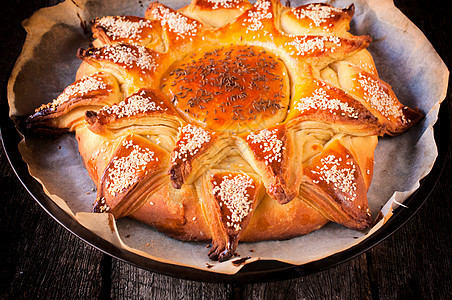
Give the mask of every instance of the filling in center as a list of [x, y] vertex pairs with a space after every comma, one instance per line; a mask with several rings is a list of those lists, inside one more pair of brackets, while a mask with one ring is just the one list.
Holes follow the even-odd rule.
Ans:
[[162, 90], [173, 102], [175, 107], [187, 122], [212, 130], [233, 133], [240, 133], [251, 130], [258, 130], [268, 127], [284, 120], [289, 102], [289, 80], [284, 63], [271, 53], [260, 47], [240, 46], [227, 46], [219, 48], [213, 48], [191, 54], [176, 64], [162, 81]]

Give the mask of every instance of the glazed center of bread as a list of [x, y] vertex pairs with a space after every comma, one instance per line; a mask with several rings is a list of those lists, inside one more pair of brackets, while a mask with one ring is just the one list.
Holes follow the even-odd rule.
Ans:
[[233, 133], [241, 133], [246, 131], [262, 129], [284, 120], [289, 102], [289, 81], [285, 65], [271, 53], [260, 47], [238, 46], [223, 47], [203, 49], [186, 57], [175, 65], [163, 80], [162, 85], [162, 90], [173, 102], [179, 113], [190, 123], [217, 131]]

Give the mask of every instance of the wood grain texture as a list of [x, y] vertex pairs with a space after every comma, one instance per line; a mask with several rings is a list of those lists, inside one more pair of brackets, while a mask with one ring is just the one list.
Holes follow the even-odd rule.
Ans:
[[[84, 243], [53, 220], [27, 193], [8, 164], [5, 154], [0, 149], [0, 236], [4, 239], [0, 246], [0, 299], [211, 299], [450, 299], [452, 294], [452, 232], [450, 224], [452, 217], [452, 159], [450, 150], [444, 171], [432, 193], [418, 213], [399, 230], [380, 244], [356, 258], [325, 271], [300, 278], [276, 282], [252, 284], [218, 284], [198, 282], [174, 278], [147, 271], [110, 257]], [[396, 4], [424, 32], [448, 66], [452, 65], [450, 38], [452, 31], [449, 2], [396, 0]], [[4, 91], [9, 69], [20, 51], [26, 34], [19, 23], [37, 9], [60, 2], [56, 0], [23, 1], [10, 1], [10, 6], [1, 9], [0, 44], [0, 88]], [[448, 105], [452, 107], [452, 90], [449, 86]]]
[[354, 299], [371, 299], [371, 295], [369, 289], [369, 283], [366, 259], [364, 255], [352, 260], [348, 263], [342, 264], [322, 272], [301, 278], [278, 282], [251, 284], [245, 287], [247, 297], [254, 299], [330, 299], [335, 298], [346, 299], [350, 296]]
[[232, 293], [232, 285], [207, 283], [178, 279], [149, 272], [118, 260], [114, 260], [112, 266], [112, 282], [111, 295], [112, 299], [152, 299], [156, 298], [163, 299], [229, 299]]
[[[418, 297], [425, 299], [446, 299], [452, 295], [451, 274], [452, 261], [451, 257], [452, 249], [452, 230], [450, 224], [450, 217], [444, 217], [452, 211], [451, 185], [439, 183], [431, 196], [418, 213], [404, 226], [386, 241], [365, 253], [371, 267], [371, 280], [376, 299], [414, 299]], [[450, 154], [441, 178], [452, 178], [452, 171], [451, 157]]]
[[102, 287], [101, 277], [104, 255], [100, 252], [95, 250], [70, 233], [51, 218], [41, 208], [29, 195], [15, 176], [10, 167], [6, 165], [7, 161], [2, 149], [0, 156], [2, 164], [0, 186], [0, 196], [3, 208], [0, 212], [0, 230], [3, 241], [0, 245], [1, 268], [0, 279], [0, 298], [46, 298], [50, 297], [65, 298], [89, 298], [96, 297], [101, 293]]

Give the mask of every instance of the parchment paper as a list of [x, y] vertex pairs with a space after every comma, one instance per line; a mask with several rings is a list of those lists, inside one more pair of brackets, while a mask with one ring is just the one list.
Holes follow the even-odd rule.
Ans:
[[[402, 103], [412, 107], [419, 107], [426, 115], [426, 119], [403, 135], [393, 138], [380, 138], [375, 155], [374, 178], [368, 194], [370, 210], [375, 218], [381, 210], [384, 217], [369, 232], [359, 232], [332, 223], [308, 235], [285, 241], [273, 241], [254, 243], [240, 243], [237, 252], [242, 256], [252, 256], [247, 263], [260, 259], [274, 259], [298, 265], [323, 258], [346, 249], [360, 242], [378, 230], [392, 214], [392, 210], [419, 187], [419, 180], [430, 172], [437, 155], [432, 126], [436, 122], [441, 101], [445, 98], [449, 73], [445, 65], [425, 37], [393, 4], [391, 0], [370, 1], [364, 0], [340, 0], [328, 2], [337, 7], [346, 7], [354, 2], [356, 10], [352, 23], [352, 34], [370, 35], [374, 40], [369, 49], [373, 55], [381, 78], [392, 86]], [[218, 273], [233, 274], [241, 269], [230, 262], [219, 263], [210, 261], [207, 256], [206, 243], [183, 242], [172, 239], [148, 226], [127, 218], [113, 222], [111, 214], [89, 214], [96, 197], [95, 187], [84, 168], [77, 149], [77, 144], [72, 133], [57, 138], [28, 136], [18, 146], [32, 176], [42, 183], [45, 191], [56, 203], [84, 226], [105, 239], [128, 250], [158, 261], [187, 266]], [[151, 1], [111, 1], [69, 0], [56, 6], [39, 10], [23, 24], [28, 34], [21, 54], [12, 73], [8, 86], [8, 95], [11, 117], [28, 115], [37, 107], [57, 97], [65, 87], [74, 81], [76, 70], [81, 62], [76, 57], [77, 48], [88, 46], [89, 41], [80, 24], [101, 16], [112, 15], [132, 15], [143, 16], [146, 8]], [[186, 5], [190, 1], [166, 1], [159, 1], [176, 9]], [[291, 1], [293, 6], [309, 3], [306, 1]], [[207, 264], [214, 266], [207, 269]]]

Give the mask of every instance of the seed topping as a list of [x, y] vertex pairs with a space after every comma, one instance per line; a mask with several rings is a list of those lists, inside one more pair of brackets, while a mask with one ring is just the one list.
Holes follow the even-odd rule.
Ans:
[[118, 118], [130, 117], [138, 114], [142, 114], [150, 112], [159, 111], [166, 111], [167, 109], [159, 105], [151, 96], [151, 94], [146, 92], [146, 90], [142, 90], [137, 93], [132, 95], [119, 103], [114, 105], [110, 107], [105, 107], [101, 109], [99, 113], [104, 113], [110, 115], [114, 115]]
[[311, 110], [319, 110], [317, 109], [328, 111], [334, 115], [338, 114], [344, 116], [346, 116], [357, 119], [359, 115], [353, 107], [349, 106], [349, 104], [338, 99], [330, 97], [327, 92], [324, 88], [320, 87], [315, 90], [311, 96], [305, 97], [300, 99], [295, 108], [302, 113]]
[[262, 152], [265, 164], [268, 165], [275, 161], [280, 163], [282, 160], [282, 151], [285, 149], [283, 145], [283, 141], [277, 137], [278, 129], [269, 130], [267, 129], [262, 129], [259, 133], [255, 134], [256, 133], [251, 133], [247, 136], [247, 140], [252, 144], [257, 144]]
[[219, 203], [220, 207], [225, 207], [230, 212], [226, 214], [226, 225], [237, 232], [242, 229], [241, 224], [243, 220], [247, 217], [252, 210], [252, 200], [250, 194], [250, 190], [255, 188], [252, 178], [245, 174], [240, 174], [236, 175], [228, 174], [219, 179], [214, 179], [213, 183], [214, 187], [212, 191], [213, 195], [215, 195]]
[[90, 93], [98, 91], [107, 89], [107, 85], [104, 81], [104, 78], [101, 76], [92, 75], [90, 76], [86, 76], [65, 88], [62, 94], [59, 95], [55, 100], [36, 109], [35, 112], [38, 112], [44, 109], [50, 109], [54, 110], [60, 105], [71, 100], [71, 99], [78, 98], [86, 97]]
[[180, 135], [177, 145], [173, 152], [172, 159], [173, 164], [177, 160], [185, 161], [190, 157], [192, 157], [198, 153], [203, 146], [211, 140], [211, 136], [208, 131], [196, 126], [190, 124], [181, 128]]
[[139, 180], [139, 174], [142, 173], [147, 174], [146, 168], [149, 163], [158, 160], [154, 152], [147, 148], [143, 148], [126, 138], [120, 145], [126, 149], [131, 149], [131, 151], [126, 157], [114, 157], [108, 169], [108, 180], [105, 181], [106, 185], [106, 188], [110, 194], [114, 196], [117, 194], [122, 192]]
[[328, 19], [334, 18], [338, 14], [342, 13], [342, 9], [336, 8], [331, 6], [318, 3], [310, 4], [306, 6], [292, 9], [293, 14], [299, 19], [309, 18], [312, 22], [310, 25], [311, 29], [313, 24], [317, 27], [321, 26], [324, 23], [328, 21]]
[[131, 40], [140, 39], [143, 32], [143, 28], [152, 27], [151, 21], [146, 19], [142, 18], [123, 16], [106, 16], [96, 20], [95, 25], [104, 29], [106, 34], [113, 40], [126, 39]]

